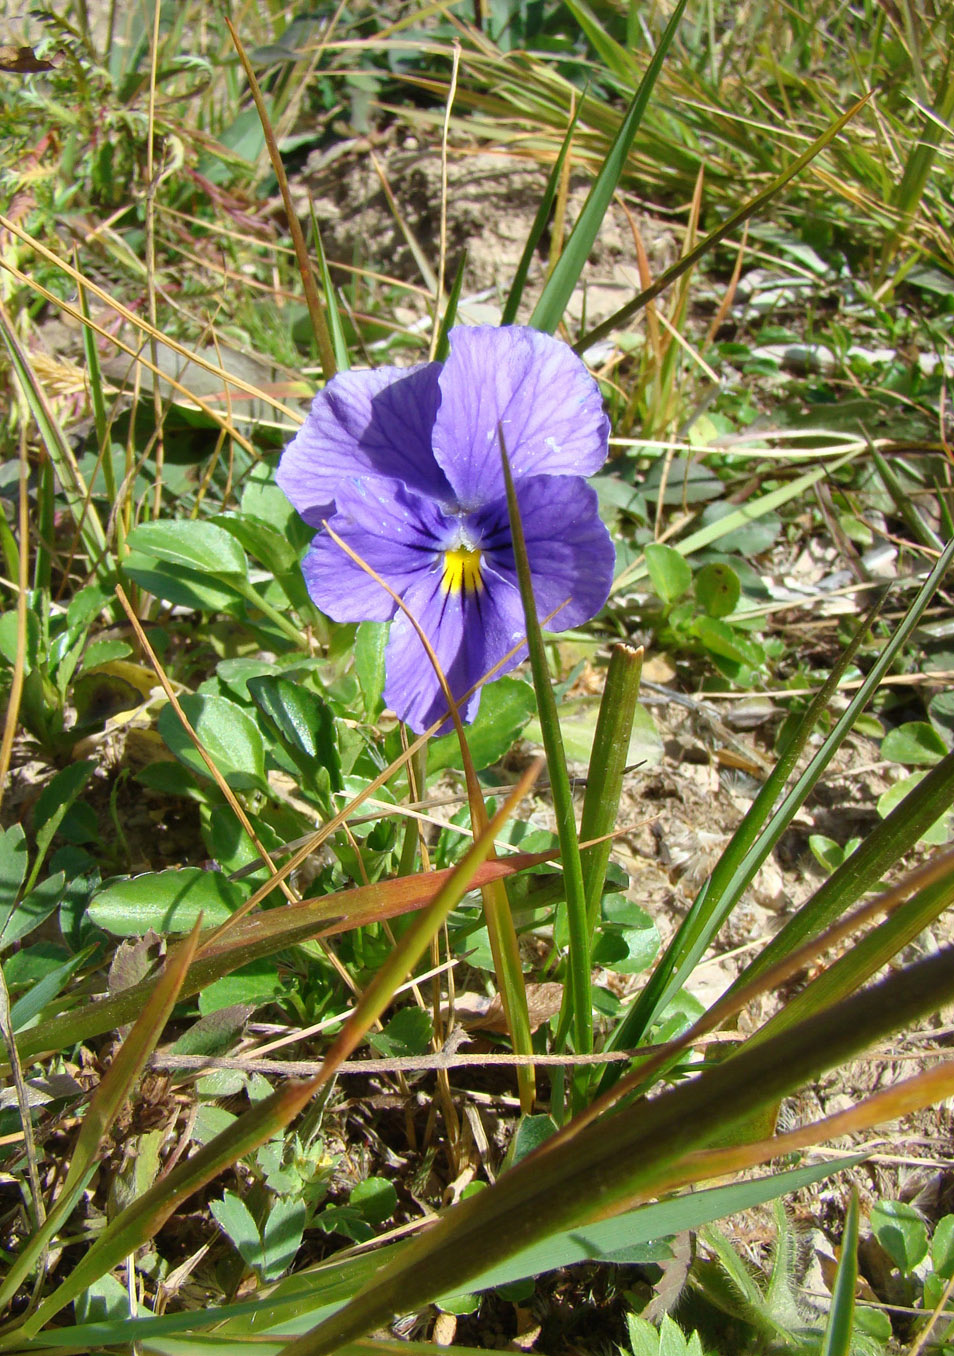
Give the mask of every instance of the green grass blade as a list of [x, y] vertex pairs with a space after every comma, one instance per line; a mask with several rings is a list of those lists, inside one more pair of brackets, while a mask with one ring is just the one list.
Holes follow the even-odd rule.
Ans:
[[465, 250], [461, 257], [443, 315], [435, 349], [435, 360], [441, 362], [446, 361], [449, 351], [449, 335], [451, 330], [456, 322], [458, 305], [462, 291], [467, 259]]
[[558, 713], [550, 679], [549, 668], [533, 595], [533, 586], [518, 502], [505, 445], [503, 431], [499, 426], [498, 431], [514, 555], [526, 625], [527, 643], [547, 763], [563, 867], [568, 930], [567, 981], [565, 985], [560, 1027], [568, 1023], [578, 1054], [592, 1051], [591, 942], [576, 821]]
[[882, 881], [887, 871], [903, 857], [954, 800], [954, 751], [945, 756], [865, 838], [855, 851], [841, 864], [815, 893], [786, 923], [732, 985], [732, 990], [750, 982], [810, 938], [818, 935], [865, 893]]
[[516, 319], [529, 271], [534, 255], [546, 229], [564, 165], [585, 100], [585, 94], [581, 98], [564, 137], [557, 156], [547, 178], [546, 184], [519, 261], [501, 319], [502, 326], [512, 324]]
[[576, 351], [581, 353], [594, 344], [610, 336], [681, 276], [692, 268], [718, 243], [732, 234], [771, 200], [789, 181], [795, 177], [832, 141], [867, 102], [871, 95], [866, 95], [837, 120], [800, 156], [794, 161], [760, 193], [729, 216], [725, 222], [705, 236], [701, 242], [660, 275], [653, 283], [607, 319], [583, 335], [575, 346]]
[[631, 53], [608, 33], [585, 0], [565, 0], [566, 7], [584, 32], [595, 50], [609, 71], [620, 81], [631, 85], [638, 73], [638, 65]]
[[675, 37], [687, 0], [679, 0], [626, 113], [562, 253], [547, 281], [529, 322], [535, 328], [551, 333], [557, 328], [595, 242], [603, 219], [619, 183], [631, 145], [641, 122], [666, 55]]
[[892, 466], [878, 448], [872, 446], [870, 452], [883, 483], [899, 514], [916, 540], [931, 551], [941, 551], [943, 543], [919, 512], [917, 508], [903, 488]]
[[857, 1189], [853, 1189], [847, 1210], [841, 1248], [841, 1254], [832, 1295], [832, 1302], [821, 1346], [819, 1350], [819, 1356], [851, 1356], [854, 1325], [855, 1297], [858, 1275], [858, 1262], [857, 1255], [859, 1224], [859, 1206]]
[[[580, 840], [587, 842], [612, 833], [616, 823], [641, 676], [643, 651], [626, 644], [613, 646], [597, 720], [589, 766], [580, 826]], [[596, 926], [612, 843], [608, 837], [605, 842], [584, 851], [583, 874], [588, 926], [591, 935]]]
[[8, 350], [17, 379], [25, 400], [35, 420], [43, 443], [89, 558], [90, 567], [106, 586], [110, 583], [112, 572], [104, 531], [75, 457], [24, 351], [18, 341], [4, 309], [0, 306], [0, 333]]
[[313, 203], [310, 199], [310, 204], [312, 232], [324, 297], [324, 309], [330, 334], [332, 347], [338, 371], [348, 371], [351, 365], [349, 352], [337, 299], [337, 295], [325, 254], [319, 225]]
[[196, 929], [179, 950], [167, 960], [139, 1017], [114, 1058], [94, 1094], [76, 1140], [68, 1171], [55, 1201], [42, 1225], [29, 1239], [10, 1267], [0, 1289], [0, 1311], [5, 1309], [75, 1205], [91, 1175], [101, 1161], [102, 1147], [109, 1130], [130, 1095], [158, 1041], [180, 993], [184, 978], [195, 952], [199, 934]]
[[362, 1293], [307, 1335], [288, 1344], [281, 1356], [323, 1356], [389, 1321], [395, 1313], [415, 1311], [438, 1295], [457, 1293], [499, 1261], [561, 1229], [569, 1228], [595, 1213], [610, 1214], [614, 1203], [641, 1191], [649, 1195], [664, 1166], [711, 1142], [810, 1078], [948, 1001], [954, 993], [954, 951], [948, 949], [900, 972], [760, 1045], [745, 1048], [722, 1064], [706, 1067], [699, 1076], [650, 1100], [584, 1126], [576, 1135], [555, 1137], [502, 1176], [493, 1187], [456, 1206], [380, 1272]]
[[948, 853], [937, 865], [937, 879], [930, 881], [911, 898], [896, 908], [872, 930], [854, 941], [849, 950], [827, 966], [805, 987], [792, 997], [759, 1032], [754, 1039], [763, 1040], [776, 1031], [783, 1030], [808, 1014], [818, 1011], [853, 992], [891, 961], [945, 910], [954, 900], [954, 861]]
[[[837, 681], [860, 644], [873, 617], [866, 618], [799, 725], [793, 737], [718, 862], [639, 997], [612, 1033], [608, 1048], [624, 1048], [637, 1043], [660, 1010], [681, 987], [717, 931], [814, 786], [919, 621], [954, 558], [954, 541], [950, 542], [900, 624], [882, 650], [866, 678], [812, 760], [774, 812], [773, 807], [813, 727], [837, 686]], [[609, 1088], [622, 1072], [610, 1067], [601, 1079], [601, 1092]]]

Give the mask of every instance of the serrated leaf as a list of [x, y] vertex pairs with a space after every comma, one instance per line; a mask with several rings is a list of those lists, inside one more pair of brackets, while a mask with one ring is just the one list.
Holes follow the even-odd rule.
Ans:
[[[224, 696], [187, 694], [181, 698], [182, 709], [205, 749], [232, 790], [268, 789], [265, 771], [264, 747], [260, 731], [248, 713]], [[161, 709], [157, 722], [157, 728], [166, 745], [179, 761], [206, 780], [211, 774], [170, 703]]]
[[127, 541], [130, 548], [154, 559], [181, 566], [218, 578], [247, 577], [247, 562], [242, 546], [229, 532], [211, 522], [185, 519], [169, 519], [161, 521], [142, 523], [130, 532]]
[[180, 870], [171, 869], [156, 873], [147, 873], [125, 880], [110, 881], [94, 894], [88, 908], [89, 917], [98, 926], [115, 936], [141, 936], [151, 929], [160, 935], [190, 931], [201, 914], [205, 928], [216, 926], [227, 920], [246, 897], [241, 885], [229, 882], [221, 873], [188, 866]]

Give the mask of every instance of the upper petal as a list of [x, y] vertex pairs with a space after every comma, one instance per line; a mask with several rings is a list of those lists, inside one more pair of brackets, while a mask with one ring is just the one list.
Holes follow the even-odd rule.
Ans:
[[281, 457], [276, 480], [299, 513], [315, 527], [332, 512], [341, 480], [373, 475], [401, 481], [413, 489], [446, 502], [454, 497], [431, 449], [432, 430], [441, 395], [438, 383], [441, 364], [431, 363], [408, 369], [390, 367], [339, 373], [316, 396], [306, 420]]
[[607, 455], [609, 428], [598, 386], [579, 359], [565, 343], [526, 326], [494, 327], [456, 327], [450, 333], [450, 354], [439, 375], [440, 403], [433, 429], [433, 452], [463, 507], [474, 509], [503, 493], [498, 423], [502, 428], [514, 479], [537, 474], [587, 476], [599, 470]]
[[[444, 550], [454, 531], [433, 501], [414, 494], [399, 483], [371, 478], [339, 491], [339, 510], [328, 522], [333, 531], [401, 597], [415, 581], [441, 569]], [[336, 621], [388, 620], [397, 609], [392, 596], [324, 531], [315, 538], [301, 566], [310, 595], [320, 609]]]
[[[548, 630], [558, 632], [580, 625], [598, 613], [607, 600], [614, 575], [615, 552], [609, 533], [599, 516], [597, 494], [579, 477], [539, 476], [520, 481], [516, 488], [539, 622]], [[474, 531], [484, 548], [486, 571], [493, 571], [518, 590], [506, 500], [501, 498], [473, 515]]]
[[[464, 694], [524, 636], [524, 621], [518, 593], [500, 578], [488, 579], [480, 593], [444, 594], [438, 574], [416, 579], [406, 593], [404, 601], [422, 627], [438, 659], [454, 698], [459, 701], [462, 719], [469, 723], [476, 716], [480, 698], [479, 689], [464, 701]], [[385, 655], [386, 669], [385, 702], [417, 733], [424, 731], [447, 710], [447, 703], [430, 660], [408, 617], [400, 612], [393, 622]], [[527, 653], [523, 646], [494, 677], [514, 667]], [[452, 728], [449, 720], [441, 727], [440, 734]]]

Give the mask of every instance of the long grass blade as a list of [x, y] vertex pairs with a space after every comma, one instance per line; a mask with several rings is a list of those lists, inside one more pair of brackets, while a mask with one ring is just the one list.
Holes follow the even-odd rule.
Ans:
[[575, 346], [576, 352], [583, 353], [594, 344], [610, 336], [687, 271], [691, 269], [722, 240], [733, 234], [737, 229], [758, 212], [791, 180], [797, 176], [842, 130], [866, 104], [872, 95], [867, 94], [838, 119], [800, 156], [794, 161], [761, 192], [728, 217], [723, 223], [705, 236], [701, 241], [634, 298], [607, 319], [584, 334]]
[[613, 195], [617, 189], [632, 142], [638, 130], [667, 53], [675, 37], [687, 0], [678, 0], [657, 47], [625, 115], [561, 255], [549, 277], [528, 323], [536, 328], [551, 333], [556, 330], [588, 258]]
[[514, 557], [525, 620], [527, 644], [546, 756], [563, 866], [569, 944], [567, 961], [568, 973], [560, 1026], [564, 1025], [563, 1012], [573, 1036], [575, 1049], [581, 1054], [592, 1050], [591, 941], [575, 813], [558, 713], [550, 679], [549, 669], [534, 597], [532, 580], [518, 501], [501, 426], [498, 430]]
[[281, 1356], [323, 1356], [389, 1321], [395, 1313], [417, 1310], [437, 1295], [460, 1292], [489, 1266], [561, 1228], [569, 1228], [597, 1206], [609, 1210], [615, 1200], [635, 1190], [650, 1190], [652, 1181], [668, 1163], [726, 1133], [733, 1125], [864, 1046], [931, 1011], [954, 995], [954, 951], [946, 950], [900, 972], [765, 1043], [744, 1049], [723, 1064], [707, 1067], [698, 1077], [630, 1110], [590, 1123], [574, 1137], [546, 1143], [498, 1180], [496, 1186], [454, 1207], [422, 1238], [414, 1242], [357, 1297], [307, 1335], [288, 1344]]

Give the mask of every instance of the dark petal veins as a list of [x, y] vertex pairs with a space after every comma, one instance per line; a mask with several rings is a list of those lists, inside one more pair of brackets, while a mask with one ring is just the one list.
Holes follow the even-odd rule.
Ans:
[[[598, 613], [608, 596], [614, 574], [615, 552], [608, 531], [599, 516], [596, 492], [579, 477], [538, 476], [523, 480], [516, 487], [539, 619], [549, 631], [562, 631], [582, 624]], [[518, 585], [505, 500], [499, 499], [473, 516], [474, 531], [479, 534], [485, 550], [485, 575], [491, 570], [517, 589]], [[544, 621], [555, 608], [561, 609], [548, 621]]]
[[338, 373], [316, 397], [304, 424], [283, 453], [275, 479], [300, 514], [316, 528], [332, 512], [342, 483], [375, 476], [402, 481], [410, 488], [446, 503], [454, 496], [431, 450], [432, 430], [441, 396], [438, 381], [441, 365], [434, 363], [407, 369], [390, 368]]
[[[364, 483], [350, 484], [339, 496], [339, 512], [329, 519], [329, 526], [401, 596], [419, 579], [442, 571], [443, 551], [453, 542], [456, 524], [445, 518], [433, 501], [426, 499], [393, 482], [369, 478]], [[386, 590], [343, 551], [329, 535], [323, 532], [316, 537], [302, 564], [308, 591], [319, 608], [336, 621], [387, 620], [394, 615], [397, 606]]]
[[[437, 656], [455, 699], [459, 699], [524, 636], [524, 621], [519, 595], [506, 581], [493, 576], [485, 581], [485, 587], [477, 594], [444, 595], [437, 576], [421, 577], [414, 581], [405, 595], [405, 602], [425, 632]], [[424, 730], [444, 713], [447, 706], [435, 673], [419, 637], [406, 616], [400, 613], [394, 620], [386, 653], [385, 702], [418, 733]], [[460, 707], [463, 720], [467, 723], [475, 718], [480, 700], [479, 689]], [[500, 672], [512, 669], [527, 653], [524, 646]], [[453, 727], [449, 721], [441, 727], [441, 734]]]
[[598, 470], [606, 459], [609, 429], [598, 386], [578, 357], [563, 342], [526, 327], [457, 327], [450, 332], [450, 355], [439, 377], [441, 400], [434, 424], [433, 452], [463, 507], [474, 510], [503, 494], [498, 423], [502, 428], [515, 481], [532, 475], [587, 476]]

